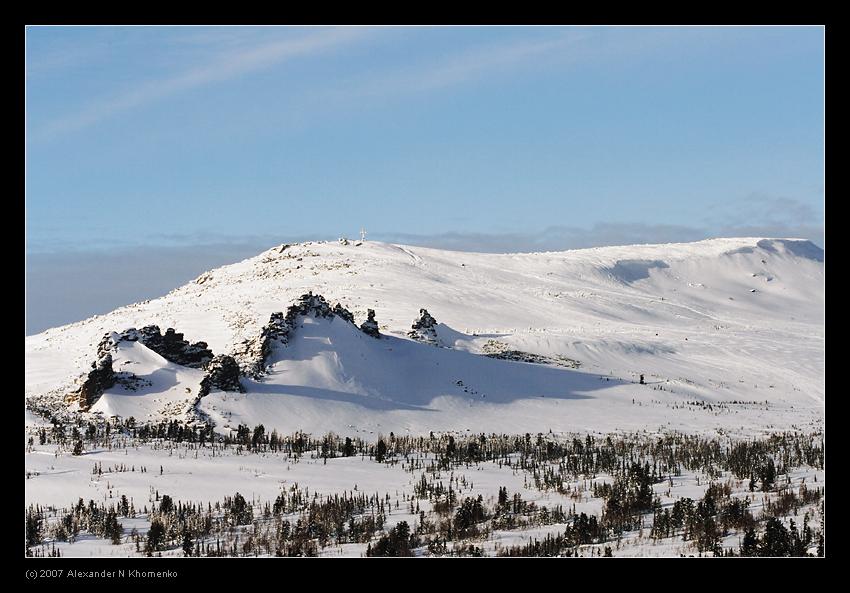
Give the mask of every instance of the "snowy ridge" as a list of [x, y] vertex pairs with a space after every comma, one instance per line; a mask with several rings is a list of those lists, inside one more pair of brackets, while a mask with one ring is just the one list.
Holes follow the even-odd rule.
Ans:
[[[140, 343], [122, 344], [114, 364], [117, 373], [132, 365], [134, 374], [151, 383], [130, 395], [122, 384], [108, 390], [91, 411], [141, 418], [184, 414], [193, 396], [199, 410], [221, 426], [265, 422], [268, 428], [324, 432], [465, 430], [534, 431], [672, 427], [694, 430], [733, 425], [745, 430], [773, 430], [822, 422], [824, 390], [824, 252], [805, 240], [744, 238], [681, 244], [610, 247], [550, 253], [500, 255], [453, 252], [372, 242], [345, 245], [325, 242], [278, 246], [245, 261], [213, 270], [164, 296], [26, 338], [26, 397], [38, 399], [62, 398], [89, 368], [103, 334], [133, 326], [174, 327], [213, 352], [237, 356], [263, 332], [273, 314], [286, 310], [304, 293], [320, 294], [351, 316], [299, 316], [294, 336], [267, 352], [267, 375], [242, 379], [246, 394], [218, 391], [196, 400], [203, 371], [170, 362]], [[488, 352], [528, 353], [530, 361], [575, 360], [579, 369], [485, 357]], [[408, 335], [425, 308], [441, 323], [428, 324], [428, 340], [421, 344]], [[377, 340], [357, 329], [372, 308], [383, 339]], [[721, 411], [698, 415], [683, 412], [683, 402], [694, 401], [717, 405]], [[645, 374], [648, 385], [636, 385], [638, 374]]]

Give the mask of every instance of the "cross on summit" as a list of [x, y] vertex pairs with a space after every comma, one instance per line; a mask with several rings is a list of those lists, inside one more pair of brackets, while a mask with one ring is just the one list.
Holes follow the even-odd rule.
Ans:
[[361, 228], [360, 233], [361, 241], [365, 241], [366, 236], [367, 232], [364, 228]]

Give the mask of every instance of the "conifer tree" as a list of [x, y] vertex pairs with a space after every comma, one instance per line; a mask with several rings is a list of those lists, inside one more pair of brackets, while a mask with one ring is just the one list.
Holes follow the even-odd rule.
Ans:
[[192, 555], [193, 548], [193, 544], [191, 536], [187, 528], [184, 525], [182, 536], [182, 547], [184, 554], [184, 556], [188, 557]]
[[158, 518], [153, 518], [147, 535], [146, 556], [152, 556], [154, 552], [159, 551], [164, 542], [165, 531], [163, 523]]
[[386, 453], [387, 449], [386, 445], [383, 439], [379, 439], [377, 446], [376, 445], [375, 460], [378, 462], [382, 462], [385, 458]]

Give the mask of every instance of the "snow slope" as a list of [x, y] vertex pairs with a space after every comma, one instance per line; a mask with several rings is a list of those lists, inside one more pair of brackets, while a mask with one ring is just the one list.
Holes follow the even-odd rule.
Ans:
[[108, 416], [134, 417], [138, 420], [155, 419], [162, 413], [184, 414], [194, 402], [204, 375], [204, 371], [171, 363], [139, 342], [124, 342], [118, 343], [117, 352], [113, 357], [113, 367], [116, 373], [131, 373], [143, 381], [134, 388], [128, 388], [120, 383], [107, 390], [93, 406], [91, 411]]
[[[696, 431], [717, 429], [754, 431], [809, 427], [822, 423], [824, 398], [824, 252], [805, 240], [737, 238], [682, 244], [609, 247], [552, 253], [514, 254], [462, 253], [378, 243], [310, 243], [276, 247], [247, 260], [208, 272], [165, 296], [26, 338], [26, 397], [59, 397], [71, 391], [93, 360], [104, 333], [153, 324], [183, 332], [189, 341], [205, 340], [216, 354], [232, 353], [241, 341], [257, 336], [273, 311], [282, 311], [309, 290], [351, 309], [359, 325], [374, 308], [384, 339], [372, 339], [341, 319], [303, 319], [288, 346], [277, 348], [270, 374], [259, 380], [242, 379], [246, 394], [214, 392], [201, 400], [200, 409], [221, 426], [262, 423], [282, 431], [387, 432], [457, 430], [517, 432], [675, 428]], [[203, 372], [170, 364], [141, 344], [121, 349], [121, 364], [152, 384], [135, 392], [112, 388], [92, 411], [140, 417], [176, 416], [196, 391]], [[442, 348], [414, 342], [405, 335], [422, 307], [440, 322], [437, 331]], [[577, 369], [488, 358], [481, 354], [508, 350], [580, 361]], [[642, 373], [648, 385], [636, 384]]]

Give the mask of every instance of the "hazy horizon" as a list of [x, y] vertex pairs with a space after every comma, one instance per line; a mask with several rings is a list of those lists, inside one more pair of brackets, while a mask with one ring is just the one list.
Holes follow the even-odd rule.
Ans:
[[26, 31], [26, 332], [30, 333], [160, 295], [211, 268], [240, 260], [278, 242], [355, 236], [364, 226], [373, 240], [473, 251], [543, 251], [616, 244], [682, 242], [720, 236], [801, 237], [824, 247], [824, 28], [819, 26], [719, 27], [355, 27], [29, 26]]

